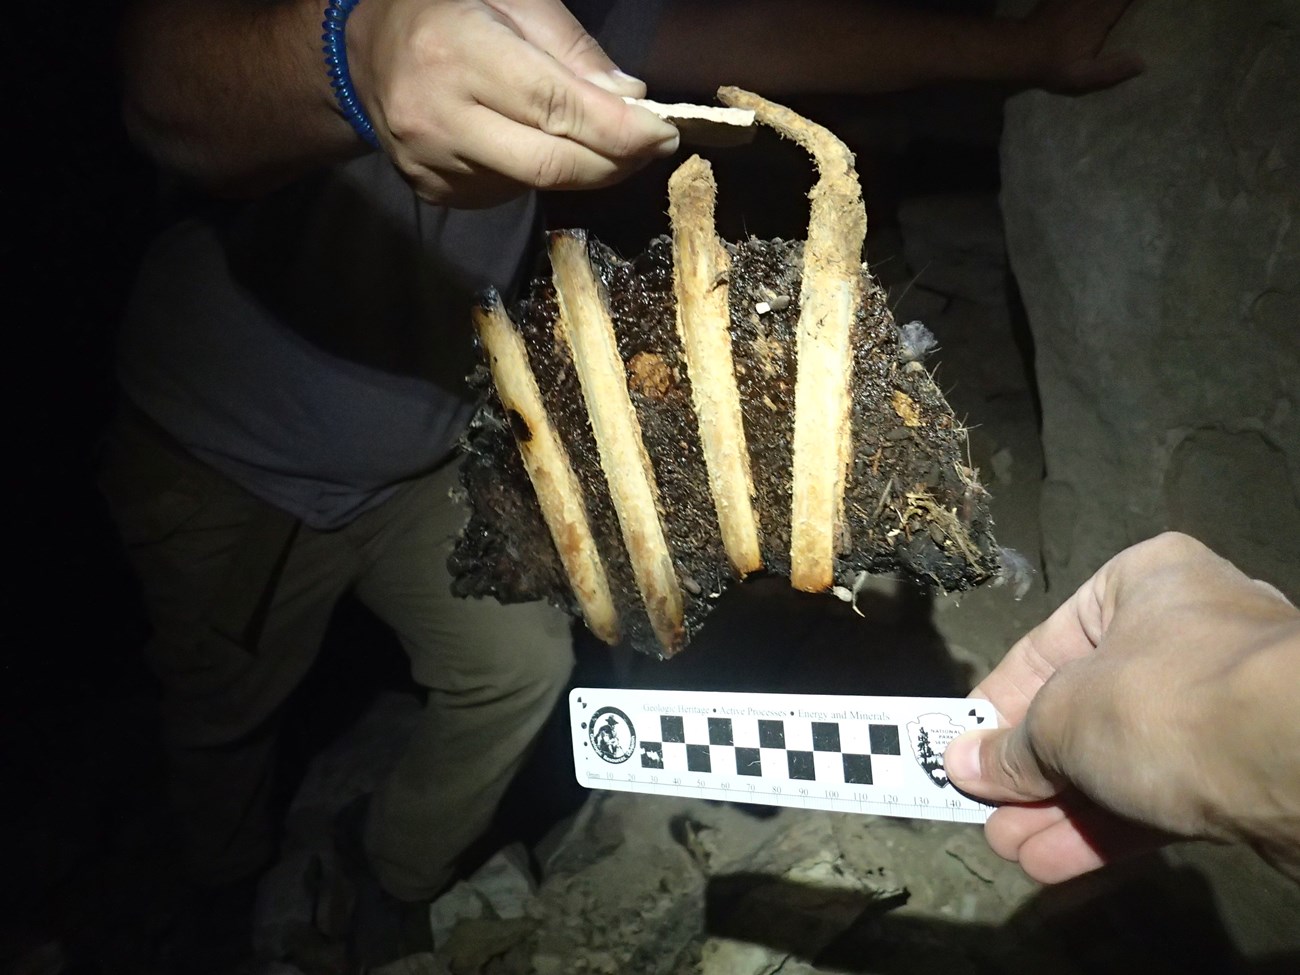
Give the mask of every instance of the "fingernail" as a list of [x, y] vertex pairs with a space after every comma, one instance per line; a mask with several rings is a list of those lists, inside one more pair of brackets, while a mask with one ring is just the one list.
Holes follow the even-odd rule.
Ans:
[[979, 741], [977, 735], [965, 734], [953, 739], [947, 747], [943, 756], [945, 770], [951, 780], [959, 782], [973, 782], [979, 780], [980, 773]]
[[662, 140], [655, 148], [664, 155], [670, 155], [676, 152], [680, 145], [680, 132], [674, 129], [673, 134], [669, 137]]
[[640, 97], [644, 95], [646, 88], [644, 82], [618, 69], [605, 72], [598, 72], [586, 75], [585, 79], [599, 87], [615, 95], [623, 96]]

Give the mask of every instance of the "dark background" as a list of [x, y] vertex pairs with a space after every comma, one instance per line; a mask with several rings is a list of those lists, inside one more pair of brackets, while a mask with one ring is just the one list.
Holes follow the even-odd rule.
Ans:
[[0, 870], [0, 970], [41, 943], [77, 930], [64, 944], [86, 958], [126, 954], [110, 947], [130, 916], [149, 911], [145, 878], [153, 837], [160, 778], [151, 707], [153, 688], [137, 649], [148, 634], [131, 579], [94, 486], [95, 447], [113, 407], [112, 344], [136, 263], [150, 231], [151, 170], [129, 147], [118, 117], [112, 46], [121, 3], [12, 5], [1, 32], [6, 79], [3, 267], [5, 313], [4, 442], [5, 574], [0, 593]]
[[[128, 587], [91, 474], [94, 448], [112, 405], [111, 346], [133, 270], [148, 232], [151, 171], [129, 147], [118, 117], [112, 41], [120, 4], [16, 6], [7, 11], [4, 41], [8, 79], [4, 254], [8, 350], [5, 413], [9, 430], [5, 504], [11, 526], [0, 622], [4, 661], [4, 693], [17, 701], [74, 683], [102, 688], [115, 682], [141, 636]], [[13, 709], [5, 707], [6, 723], [14, 718]]]

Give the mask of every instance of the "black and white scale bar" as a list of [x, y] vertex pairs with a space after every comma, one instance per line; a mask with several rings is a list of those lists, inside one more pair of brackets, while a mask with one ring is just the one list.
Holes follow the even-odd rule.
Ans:
[[589, 788], [902, 817], [983, 823], [994, 808], [961, 794], [948, 783], [942, 767], [942, 753], [953, 736], [976, 727], [996, 727], [995, 711], [989, 702], [962, 698], [854, 696], [579, 688], [569, 694], [576, 776], [580, 784]]

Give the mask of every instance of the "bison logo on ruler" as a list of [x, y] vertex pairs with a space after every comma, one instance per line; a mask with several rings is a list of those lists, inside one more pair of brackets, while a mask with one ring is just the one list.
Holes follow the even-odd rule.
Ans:
[[591, 746], [602, 759], [612, 764], [622, 764], [635, 753], [637, 737], [634, 727], [626, 714], [617, 708], [605, 707], [595, 712], [587, 726], [588, 739]]
[[967, 729], [947, 715], [940, 713], [927, 713], [919, 716], [906, 725], [913, 754], [920, 765], [934, 784], [941, 787], [948, 785], [948, 778], [943, 765], [943, 755], [948, 744]]

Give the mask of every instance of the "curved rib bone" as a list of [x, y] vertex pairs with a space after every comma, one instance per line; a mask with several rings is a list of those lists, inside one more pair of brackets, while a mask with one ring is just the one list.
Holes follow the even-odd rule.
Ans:
[[734, 569], [741, 577], [762, 568], [758, 523], [753, 505], [754, 490], [731, 349], [728, 276], [731, 261], [714, 228], [716, 187], [710, 163], [694, 155], [675, 171], [669, 181], [669, 215], [672, 226], [677, 329], [684, 349], [702, 447], [723, 543]]
[[627, 386], [625, 366], [619, 354], [613, 322], [590, 263], [585, 232], [563, 231], [550, 234], [549, 250], [559, 311], [556, 327], [571, 350], [603, 470], [637, 584], [654, 632], [667, 654], [678, 649], [685, 639], [683, 601], [671, 553], [660, 521], [656, 483]]
[[484, 349], [499, 399], [508, 415], [514, 416], [515, 440], [545, 520], [582, 613], [591, 632], [606, 643], [616, 643], [620, 637], [619, 619], [611, 594], [606, 568], [601, 558], [589, 524], [582, 490], [570, 463], [568, 454], [544, 407], [542, 397], [528, 359], [525, 342], [509, 318], [495, 289], [491, 289], [472, 311], [472, 319]]
[[825, 591], [833, 585], [835, 556], [844, 534], [843, 497], [851, 455], [850, 386], [852, 370], [851, 328], [863, 302], [861, 259], [866, 230], [866, 216], [852, 152], [828, 130], [779, 105], [736, 87], [723, 87], [717, 95], [725, 105], [755, 110], [757, 120], [798, 143], [812, 155], [820, 177], [810, 192], [811, 210], [804, 256], [796, 350], [797, 366], [792, 484], [791, 539], [791, 585], [805, 591]]

